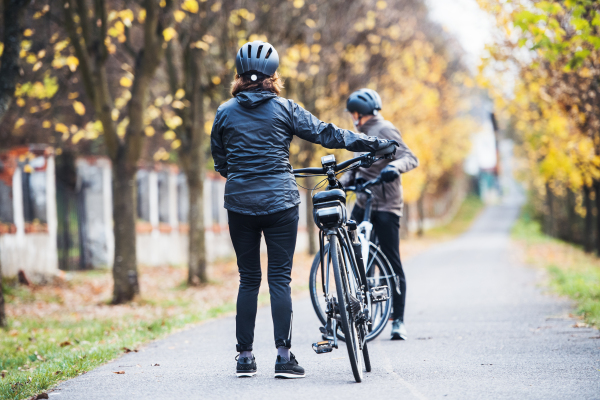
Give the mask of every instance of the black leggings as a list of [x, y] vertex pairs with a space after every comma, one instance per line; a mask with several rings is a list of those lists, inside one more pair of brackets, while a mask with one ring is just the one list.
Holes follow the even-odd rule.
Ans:
[[237, 301], [236, 330], [237, 344], [236, 348], [238, 352], [252, 350], [257, 309], [257, 299], [261, 281], [260, 250], [261, 233], [264, 232], [268, 257], [268, 280], [272, 315], [274, 327], [275, 347], [291, 347], [292, 325], [293, 314], [290, 288], [292, 264], [296, 243], [299, 215], [297, 206], [289, 209], [271, 214], [258, 216], [246, 215], [228, 211], [230, 236], [236, 253], [238, 267], [240, 275], [240, 283]]
[[[400, 239], [399, 235], [400, 225], [400, 217], [393, 213], [380, 211], [371, 211], [371, 221], [382, 251], [389, 261], [395, 273], [398, 277], [401, 294], [398, 294], [396, 290], [392, 290], [393, 296], [393, 318], [403, 320], [404, 316], [406, 293], [406, 281], [400, 257]], [[352, 212], [352, 218], [359, 223], [363, 221], [364, 217], [364, 209], [355, 205]]]

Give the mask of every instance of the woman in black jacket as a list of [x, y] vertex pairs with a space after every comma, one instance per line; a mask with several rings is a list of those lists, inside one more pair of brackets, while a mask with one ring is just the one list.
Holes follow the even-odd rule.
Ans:
[[304, 377], [304, 371], [290, 352], [293, 314], [290, 287], [292, 263], [296, 242], [300, 197], [289, 160], [289, 147], [293, 136], [333, 149], [342, 148], [352, 151], [374, 151], [389, 145], [390, 141], [351, 132], [321, 121], [291, 100], [277, 97], [283, 85], [276, 71], [279, 64], [278, 52], [269, 44], [257, 41], [245, 44], [238, 52], [236, 59], [236, 75], [232, 87], [233, 98], [220, 106], [217, 112], [211, 134], [211, 148], [216, 170], [227, 179], [225, 191], [225, 207], [228, 211], [230, 236], [236, 253], [240, 277], [240, 284], [237, 302], [236, 328], [238, 359], [237, 376], [253, 376], [256, 372], [256, 363], [252, 352], [258, 293], [261, 281], [260, 252], [261, 233], [265, 235], [268, 257], [268, 276], [275, 343], [278, 353], [275, 366], [275, 377], [293, 378]]

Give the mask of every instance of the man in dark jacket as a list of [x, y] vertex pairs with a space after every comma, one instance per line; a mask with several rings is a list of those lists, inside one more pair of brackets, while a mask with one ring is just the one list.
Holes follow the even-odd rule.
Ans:
[[[381, 175], [386, 177], [384, 181], [389, 182], [369, 188], [373, 192], [371, 221], [382, 251], [386, 256], [399, 279], [400, 295], [393, 289], [393, 309], [392, 340], [407, 340], [406, 329], [403, 322], [406, 296], [406, 281], [400, 257], [399, 246], [400, 242], [399, 231], [403, 208], [402, 188], [400, 174], [405, 173], [417, 167], [419, 163], [417, 158], [403, 141], [400, 132], [380, 115], [381, 105], [380, 96], [372, 89], [361, 89], [351, 94], [347, 102], [347, 110], [352, 114], [355, 125], [361, 133], [383, 139], [394, 140], [400, 144], [393, 159], [381, 160], [368, 169], [356, 169], [346, 173], [341, 180], [344, 187], [353, 184], [355, 180], [361, 178], [367, 181], [374, 179]], [[357, 194], [357, 202], [351, 217], [359, 223], [363, 220], [366, 197], [362, 194]]]

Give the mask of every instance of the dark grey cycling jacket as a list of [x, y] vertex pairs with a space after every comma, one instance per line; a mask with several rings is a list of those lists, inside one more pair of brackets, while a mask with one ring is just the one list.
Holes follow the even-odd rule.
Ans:
[[271, 92], [250, 91], [241, 93], [218, 108], [211, 134], [211, 149], [216, 171], [227, 178], [225, 193], [225, 208], [234, 212], [250, 215], [265, 215], [285, 210], [300, 204], [300, 197], [289, 159], [289, 151], [290, 143], [294, 135], [306, 140], [332, 149], [345, 148], [351, 151], [364, 152], [373, 151], [386, 146], [389, 141], [341, 129], [332, 124], [323, 122], [291, 100], [282, 98]]

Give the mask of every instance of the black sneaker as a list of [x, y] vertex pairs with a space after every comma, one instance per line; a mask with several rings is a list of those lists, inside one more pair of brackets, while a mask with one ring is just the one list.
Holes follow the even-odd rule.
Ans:
[[252, 358], [246, 357], [239, 357], [239, 353], [235, 358], [237, 362], [236, 375], [239, 377], [250, 377], [254, 376], [257, 372], [257, 367], [254, 355]]
[[274, 378], [287, 378], [291, 379], [298, 378], [305, 378], [305, 372], [303, 368], [299, 366], [298, 362], [295, 357], [291, 352], [290, 355], [290, 360], [287, 359], [278, 355], [275, 366], [275, 371]]

